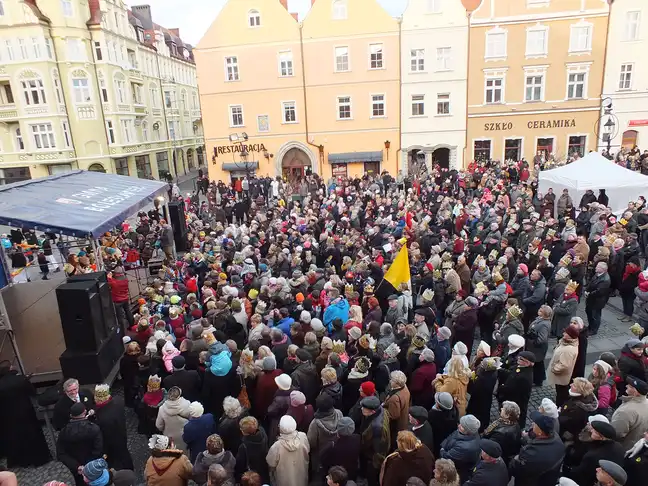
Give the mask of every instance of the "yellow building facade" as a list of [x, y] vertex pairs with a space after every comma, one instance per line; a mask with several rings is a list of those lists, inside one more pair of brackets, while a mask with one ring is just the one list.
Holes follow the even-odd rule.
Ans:
[[524, 158], [530, 162], [537, 155], [552, 156], [559, 160], [576, 153], [583, 155], [598, 146], [594, 127], [599, 118], [609, 10], [606, 0], [484, 0], [471, 17], [469, 53], [467, 141], [467, 160], [483, 158], [498, 160]]
[[85, 169], [148, 178], [161, 178], [167, 174], [180, 175], [197, 166], [203, 155], [202, 122], [191, 46], [185, 46], [174, 33], [151, 22], [150, 8], [142, 5], [135, 16], [121, 0], [2, 0], [0, 27], [0, 183], [6, 183], [55, 174], [75, 169]]
[[367, 172], [396, 171], [400, 137], [399, 24], [373, 0], [316, 0], [302, 24], [287, 9], [287, 2], [278, 0], [237, 0], [228, 2], [194, 51], [198, 73], [210, 178], [225, 181], [254, 172], [260, 176], [299, 176], [310, 170], [325, 177], [352, 177]]

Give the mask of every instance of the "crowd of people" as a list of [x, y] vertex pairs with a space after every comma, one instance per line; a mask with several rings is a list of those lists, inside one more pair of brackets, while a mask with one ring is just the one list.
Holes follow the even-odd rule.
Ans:
[[[648, 463], [648, 337], [648, 272], [641, 266], [648, 240], [648, 208], [643, 199], [630, 202], [623, 214], [611, 214], [603, 187], [598, 197], [590, 191], [575, 205], [569, 192], [540, 194], [526, 164], [473, 163], [467, 172], [436, 170], [425, 180], [383, 175], [325, 182], [310, 174], [289, 190], [281, 180], [247, 180], [246, 189], [213, 183], [205, 188], [207, 201], [187, 197], [188, 252], [176, 258], [163, 212], [157, 207], [102, 240], [101, 252], [120, 317], [129, 330], [120, 367], [123, 396], [100, 384], [88, 395], [73, 378], [66, 382], [52, 422], [59, 431], [56, 452], [80, 486], [129, 485], [135, 482], [123, 408], [136, 410], [139, 433], [148, 436], [151, 454], [144, 471], [147, 486], [205, 485], [342, 486], [365, 482], [370, 486], [435, 485], [506, 486], [512, 477], [518, 486], [638, 486]], [[615, 292], [623, 299], [624, 314], [618, 319], [637, 322], [620, 356], [603, 352], [586, 375], [587, 339], [600, 331], [602, 310]], [[143, 249], [154, 247], [166, 263], [138, 301], [134, 314], [129, 309], [124, 273], [133, 247], [143, 261]], [[406, 251], [411, 278], [386, 293], [385, 271]], [[549, 383], [556, 388], [537, 408], [530, 403], [533, 387]], [[577, 314], [584, 302], [586, 320]]]

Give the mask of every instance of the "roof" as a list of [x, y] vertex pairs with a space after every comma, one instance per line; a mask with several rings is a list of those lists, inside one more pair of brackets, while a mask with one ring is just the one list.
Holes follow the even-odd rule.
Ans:
[[24, 0], [24, 3], [28, 5], [31, 9], [38, 19], [44, 21], [48, 23], [51, 23], [50, 19], [45, 15], [42, 12], [38, 6], [36, 0]]
[[168, 185], [163, 182], [104, 173], [76, 170], [59, 175], [41, 178], [0, 186], [0, 223], [11, 226], [33, 228], [41, 231], [59, 233], [77, 237], [98, 236], [122, 223], [125, 219], [151, 203], [155, 197], [167, 194]]
[[331, 164], [360, 162], [381, 162], [383, 159], [383, 151], [369, 151], [367, 152], [358, 152], [336, 153], [329, 153], [328, 158], [328, 162]]

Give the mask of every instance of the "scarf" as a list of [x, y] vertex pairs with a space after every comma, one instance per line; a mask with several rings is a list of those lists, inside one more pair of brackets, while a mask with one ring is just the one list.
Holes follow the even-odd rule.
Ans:
[[148, 406], [154, 407], [160, 404], [164, 396], [164, 392], [163, 388], [153, 392], [148, 392], [144, 394], [143, 398], [143, 402]]
[[630, 276], [637, 273], [641, 270], [639, 266], [629, 264], [626, 267], [623, 274], [622, 281], [624, 281]]

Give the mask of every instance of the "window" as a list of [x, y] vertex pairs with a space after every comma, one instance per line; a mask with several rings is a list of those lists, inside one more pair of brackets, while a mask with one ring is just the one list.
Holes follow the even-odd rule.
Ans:
[[39, 149], [51, 149], [56, 148], [55, 137], [53, 129], [51, 123], [43, 123], [30, 126], [32, 129], [32, 133], [35, 145]]
[[591, 51], [592, 26], [588, 24], [580, 24], [576, 25], [572, 25], [570, 33], [570, 45], [569, 52], [580, 52]]
[[63, 103], [62, 90], [61, 91], [60, 81], [58, 77], [58, 75], [55, 71], [55, 75], [53, 77], [53, 82], [56, 96], [58, 104], [62, 104]]
[[425, 106], [424, 95], [412, 95], [412, 116], [425, 116]]
[[108, 143], [110, 144], [114, 144], [115, 142], [115, 136], [113, 122], [107, 119], [106, 123], [106, 127], [108, 139]]
[[568, 73], [568, 82], [567, 99], [583, 99], [585, 96], [585, 90], [586, 72], [575, 72], [573, 73]]
[[61, 0], [61, 4], [64, 17], [73, 17], [74, 13], [73, 11], [72, 0]]
[[441, 13], [442, 9], [442, 0], [427, 0], [427, 9], [429, 13]]
[[15, 57], [11, 40], [6, 40], [5, 43], [8, 60], [12, 61], [16, 58]]
[[451, 47], [442, 47], [437, 49], [437, 70], [443, 71], [446, 70], [451, 70], [451, 55], [452, 57]]
[[53, 59], [53, 53], [52, 48], [51, 39], [46, 37], [45, 40], [45, 45], [48, 59]]
[[127, 53], [128, 65], [130, 69], [138, 69], [138, 64], [137, 57], [135, 51], [131, 50], [132, 49], [127, 49]]
[[156, 159], [158, 167], [158, 172], [161, 179], [169, 173], [169, 165], [168, 152], [156, 152]]
[[619, 84], [619, 90], [627, 90], [631, 89], [632, 85], [632, 80], [633, 64], [629, 63], [621, 65], [620, 77]]
[[421, 72], [425, 71], [425, 49], [413, 49], [410, 51], [411, 63], [411, 72]]
[[175, 140], [177, 131], [176, 128], [176, 126], [178, 122], [174, 121], [169, 121], [168, 124], [169, 134], [171, 138], [171, 139]]
[[122, 175], [129, 176], [128, 158], [124, 157], [115, 159], [114, 160], [116, 172], [117, 174]]
[[242, 105], [230, 105], [230, 127], [240, 127], [244, 126], [244, 122], [243, 111]]
[[4, 16], [4, 9], [3, 0], [0, 0], [0, 16]]
[[345, 46], [341, 47], [335, 47], [335, 72], [344, 72], [349, 71], [349, 51], [348, 47]]
[[526, 56], [543, 56], [547, 55], [548, 39], [548, 28], [534, 28], [527, 30], [526, 36]]
[[199, 109], [199, 105], [198, 96], [196, 92], [193, 92], [192, 95], [192, 108], [195, 109]]
[[34, 52], [34, 58], [36, 59], [40, 59], [42, 54], [41, 52], [41, 48], [40, 39], [36, 37], [32, 37], [31, 39], [33, 52]]
[[143, 104], [142, 94], [141, 91], [141, 87], [139, 84], [135, 83], [131, 83], [131, 87], [133, 103], [136, 104]]
[[63, 136], [66, 148], [70, 148], [72, 146], [70, 132], [68, 122], [64, 121], [61, 123]]
[[474, 143], [473, 152], [473, 156], [475, 160], [491, 160], [491, 140], [475, 140]]
[[450, 93], [438, 93], [437, 96], [437, 115], [450, 115]]
[[376, 94], [371, 96], [372, 106], [372, 117], [383, 117], [386, 115], [385, 104], [385, 94]]
[[120, 78], [116, 78], [115, 81], [115, 86], [117, 94], [117, 99], [118, 103], [122, 103], [120, 104], [126, 103], [127, 98], [126, 95], [126, 85], [125, 80]]
[[505, 152], [504, 156], [505, 160], [510, 160], [517, 161], [521, 160], [522, 156], [522, 139], [517, 138], [515, 139], [505, 139]]
[[485, 95], [485, 101], [487, 104], [502, 103], [504, 98], [503, 95], [504, 78], [486, 78]]
[[0, 82], [0, 105], [13, 105], [15, 102], [12, 91], [11, 86], [9, 81]]
[[75, 103], [86, 103], [91, 102], [91, 97], [89, 85], [89, 82], [87, 78], [74, 78], [73, 81], [73, 97]]
[[351, 99], [349, 96], [337, 97], [338, 116], [338, 120], [352, 119]]
[[231, 57], [226, 57], [225, 59], [226, 77], [226, 81], [239, 81], [239, 76], [238, 61], [236, 55]]
[[20, 127], [16, 128], [14, 132], [15, 140], [15, 147], [17, 151], [24, 151], [25, 149], [24, 141], [22, 135]]
[[269, 127], [269, 116], [267, 115], [258, 115], [257, 118], [257, 128], [258, 132], [267, 132], [270, 130]]
[[135, 141], [133, 130], [133, 120], [129, 119], [122, 119], [121, 122], [123, 142], [126, 144], [134, 143]]
[[95, 50], [96, 60], [101, 61], [103, 60], [103, 56], [101, 47], [101, 43], [99, 41], [95, 41], [94, 44]]
[[347, 176], [347, 164], [343, 163], [338, 163], [336, 164], [332, 164], [332, 177], [336, 179], [340, 178], [345, 179]]
[[148, 142], [149, 140], [149, 132], [148, 123], [145, 121], [143, 121], [141, 126], [142, 134], [142, 141], [144, 142]]
[[334, 0], [332, 7], [332, 18], [335, 20], [346, 20], [348, 13], [347, 4], [347, 0]]
[[568, 140], [568, 152], [569, 156], [573, 156], [577, 154], [582, 157], [585, 155], [586, 143], [587, 137], [584, 135], [577, 136], [570, 136]]
[[532, 75], [526, 76], [525, 89], [525, 101], [538, 101], [542, 100], [543, 82], [544, 75]]
[[248, 14], [248, 23], [249, 27], [259, 27], [261, 24], [260, 15], [259, 11], [255, 10], [250, 10]]
[[625, 40], [629, 41], [638, 40], [640, 32], [640, 27], [641, 11], [630, 11], [626, 13], [626, 23]]
[[25, 39], [21, 38], [19, 40], [18, 38], [19, 47], [20, 51], [21, 59], [25, 60], [29, 59], [29, 55]]
[[159, 141], [160, 139], [160, 124], [159, 122], [155, 122], [152, 127], [153, 129], [153, 138], [155, 141]]
[[283, 123], [297, 123], [296, 116], [296, 103], [293, 101], [288, 101], [286, 102], [282, 102], [282, 111]]
[[109, 101], [108, 91], [105, 80], [103, 78], [99, 78], [99, 82], [101, 94], [102, 102], [104, 103], [108, 103]]
[[28, 105], [37, 105], [46, 103], [45, 91], [43, 83], [41, 79], [32, 80], [22, 81], [22, 85], [27, 106]]
[[67, 38], [67, 52], [68, 60], [73, 61], [86, 61], [86, 55], [84, 46], [84, 42], [80, 39], [73, 39]]
[[370, 44], [370, 69], [383, 69], [383, 44]]
[[158, 107], [159, 97], [159, 91], [157, 87], [158, 86], [155, 86], [150, 88], [150, 95], [151, 103], [153, 108], [157, 108]]
[[292, 51], [285, 51], [279, 53], [279, 72], [280, 76], [284, 77], [293, 76], [293, 62]]
[[505, 58], [507, 49], [507, 39], [506, 32], [487, 32], [486, 37], [485, 58]]

